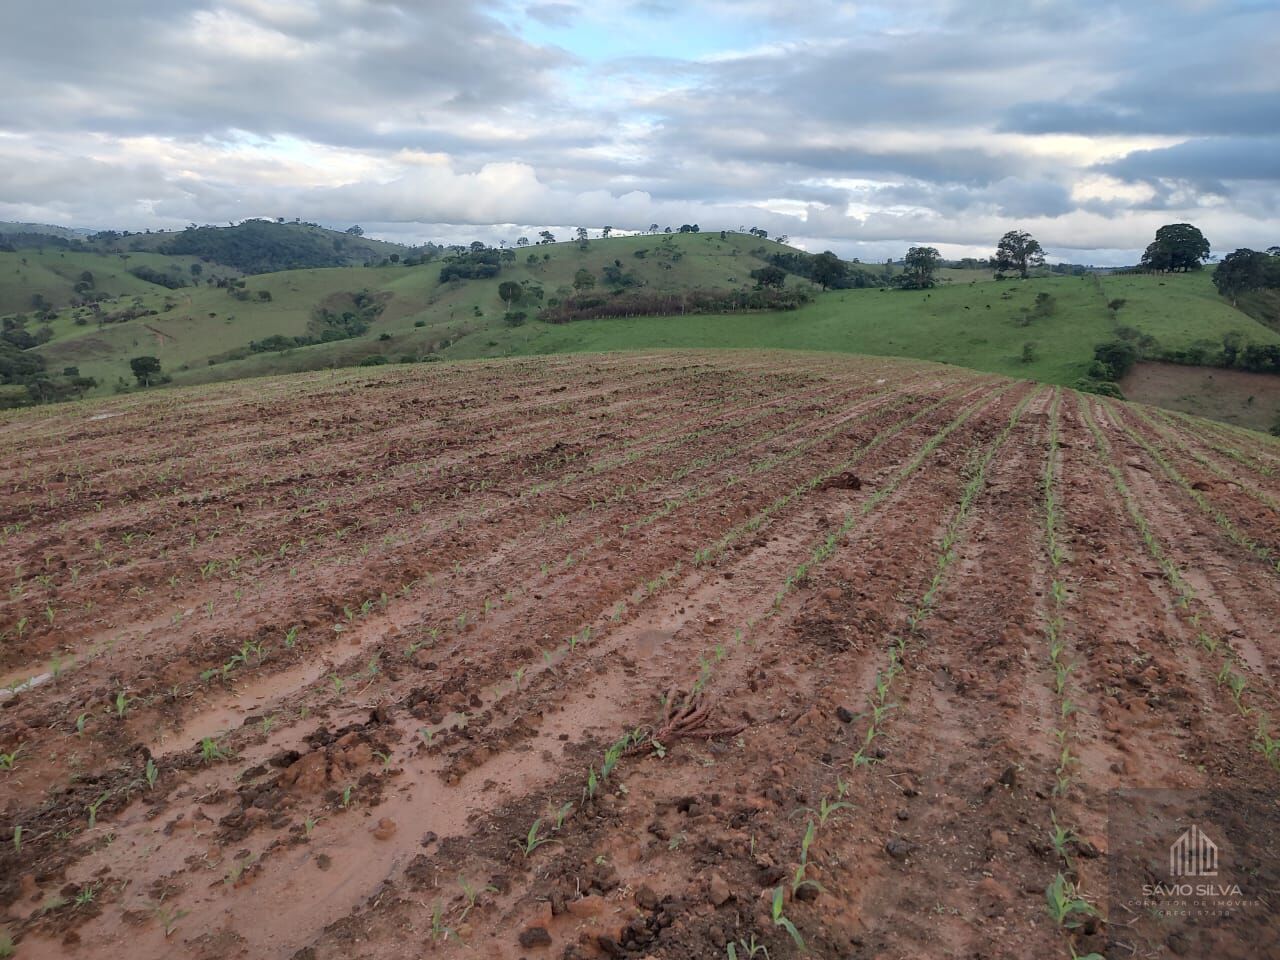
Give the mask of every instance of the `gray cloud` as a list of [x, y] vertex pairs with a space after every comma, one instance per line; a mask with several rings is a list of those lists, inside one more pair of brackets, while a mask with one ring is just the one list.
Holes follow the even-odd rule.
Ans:
[[[910, 6], [817, 0], [799, 7], [784, 0], [604, 0], [590, 5], [573, 2], [338, 0], [49, 0], [0, 6], [0, 216], [130, 228], [275, 214], [403, 226], [405, 235], [446, 225], [497, 237], [510, 224], [752, 224], [846, 252], [928, 241], [960, 249], [985, 247], [1014, 221], [1030, 225], [1053, 250], [1099, 250], [1130, 260], [1162, 219], [1214, 218], [1216, 237], [1254, 238], [1280, 207], [1280, 74], [1273, 68], [1280, 11], [1273, 3], [1238, 0], [1115, 3], [1045, 0], [1009, 7], [929, 0]], [[637, 41], [675, 28], [696, 35], [690, 42]], [[561, 47], [533, 41], [551, 27]], [[597, 51], [602, 33], [619, 40], [607, 53]]]

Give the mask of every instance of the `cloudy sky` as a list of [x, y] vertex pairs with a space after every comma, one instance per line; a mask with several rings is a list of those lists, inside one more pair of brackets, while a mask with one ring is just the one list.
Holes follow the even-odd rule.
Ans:
[[4, 0], [0, 14], [0, 219], [136, 229], [234, 221], [253, 216], [297, 217], [404, 241], [512, 238], [548, 226], [565, 233], [575, 225], [632, 229], [697, 221], [704, 229], [758, 226], [812, 249], [877, 260], [925, 242], [952, 256], [990, 253], [1000, 233], [1017, 226], [1037, 235], [1055, 259], [1099, 263], [1132, 262], [1162, 223], [1190, 220], [1201, 227], [1219, 253], [1280, 243], [1280, 0], [1069, 0], [877, 2], [735, 0]]

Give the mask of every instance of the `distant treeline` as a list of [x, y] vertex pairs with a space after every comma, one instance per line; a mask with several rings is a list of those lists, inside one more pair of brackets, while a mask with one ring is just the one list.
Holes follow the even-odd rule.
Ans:
[[536, 319], [550, 323], [562, 323], [587, 319], [722, 313], [747, 311], [793, 310], [812, 300], [811, 295], [806, 290], [792, 288], [784, 290], [695, 290], [682, 293], [657, 293], [631, 292], [608, 295], [586, 294], [571, 296], [540, 311]]

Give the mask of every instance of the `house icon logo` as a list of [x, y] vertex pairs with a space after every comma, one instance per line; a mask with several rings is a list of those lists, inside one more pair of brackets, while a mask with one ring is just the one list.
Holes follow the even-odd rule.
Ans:
[[1218, 846], [1194, 824], [1171, 845], [1169, 857], [1170, 872], [1173, 877], [1217, 877], [1219, 862]]

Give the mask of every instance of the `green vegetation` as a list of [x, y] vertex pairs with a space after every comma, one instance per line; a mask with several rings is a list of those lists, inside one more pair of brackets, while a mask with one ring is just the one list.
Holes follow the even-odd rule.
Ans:
[[[98, 234], [86, 240], [23, 235], [20, 246], [0, 255], [0, 310], [11, 309], [0, 346], [0, 406], [132, 390], [160, 383], [189, 384], [344, 366], [666, 347], [803, 349], [926, 359], [1119, 396], [1118, 381], [1142, 359], [1263, 371], [1280, 370], [1280, 332], [1253, 317], [1280, 317], [1270, 289], [1249, 286], [1273, 257], [1241, 250], [1232, 262], [1246, 279], [1218, 283], [1241, 303], [1239, 310], [1215, 288], [1214, 271], [1193, 269], [1179, 251], [1200, 241], [1165, 231], [1168, 272], [1085, 273], [1044, 267], [1038, 241], [1018, 230], [1001, 237], [995, 258], [945, 265], [932, 247], [914, 247], [904, 262], [872, 266], [799, 251], [753, 232], [679, 231], [569, 242], [519, 242], [514, 248], [402, 248], [366, 240], [355, 227], [342, 235], [310, 225], [252, 221], [234, 228], [192, 228], [177, 234]], [[243, 276], [245, 272], [297, 262], [359, 263]], [[994, 283], [995, 270], [1021, 279]]]

